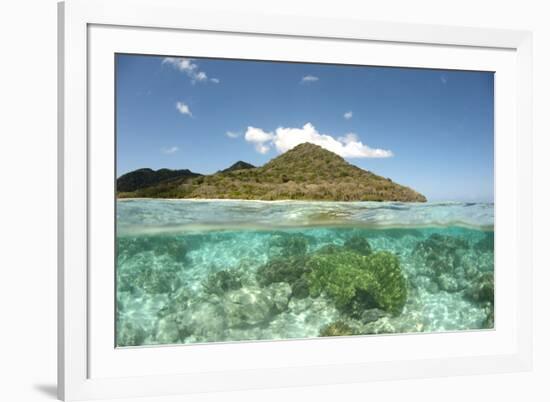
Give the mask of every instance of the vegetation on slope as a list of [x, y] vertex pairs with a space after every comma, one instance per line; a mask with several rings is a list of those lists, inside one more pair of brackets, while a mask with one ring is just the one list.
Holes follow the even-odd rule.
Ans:
[[200, 174], [194, 173], [187, 169], [178, 170], [164, 169], [154, 170], [147, 168], [143, 168], [125, 174], [117, 179], [117, 192], [131, 192], [149, 187], [154, 186], [177, 179], [181, 180], [200, 176]]
[[163, 181], [157, 184], [140, 188], [133, 191], [124, 191], [118, 188], [118, 197], [190, 198], [200, 198], [278, 200], [284, 199], [340, 201], [388, 201], [425, 202], [426, 198], [412, 189], [395, 183], [390, 179], [379, 176], [350, 164], [339, 156], [319, 146], [308, 143], [303, 143], [273, 159], [263, 166], [258, 168], [230, 169], [209, 176], [185, 177]]
[[229, 167], [221, 171], [222, 173], [226, 173], [237, 170], [249, 169], [253, 169], [256, 167], [255, 166], [249, 163], [242, 161], [238, 161]]

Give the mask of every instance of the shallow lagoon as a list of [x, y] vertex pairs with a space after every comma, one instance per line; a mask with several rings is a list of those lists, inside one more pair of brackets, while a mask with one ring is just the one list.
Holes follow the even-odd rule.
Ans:
[[124, 346], [305, 338], [323, 336], [446, 331], [488, 329], [493, 327], [494, 258], [493, 245], [493, 204], [469, 203], [428, 203], [420, 204], [353, 202], [266, 202], [222, 200], [122, 200], [117, 202], [117, 346]]

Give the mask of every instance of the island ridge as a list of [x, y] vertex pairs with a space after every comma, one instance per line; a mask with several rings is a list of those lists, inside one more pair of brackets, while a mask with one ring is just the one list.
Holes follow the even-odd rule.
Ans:
[[181, 170], [160, 169], [156, 171], [149, 169], [140, 169], [125, 174], [117, 179], [117, 198], [173, 198], [275, 200], [344, 201], [379, 201], [426, 202], [426, 197], [410, 188], [393, 182], [391, 179], [382, 177], [353, 165], [334, 153], [312, 143], [302, 143], [273, 159], [261, 167], [255, 167], [248, 163], [240, 161], [228, 168], [211, 175], [202, 175], [185, 169]]

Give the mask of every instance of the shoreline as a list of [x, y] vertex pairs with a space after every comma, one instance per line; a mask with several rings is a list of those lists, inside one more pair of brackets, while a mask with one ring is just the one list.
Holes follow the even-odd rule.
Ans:
[[145, 201], [152, 200], [175, 201], [211, 202], [248, 202], [273, 204], [276, 203], [328, 203], [349, 204], [364, 203], [379, 204], [388, 203], [408, 205], [438, 205], [442, 206], [471, 204], [490, 205], [494, 206], [494, 202], [480, 201], [428, 201], [424, 202], [392, 201], [342, 201], [320, 200], [296, 200], [292, 199], [272, 200], [237, 199], [225, 198], [166, 198], [144, 197], [127, 197], [121, 198], [115, 197], [115, 201]]
[[417, 204], [426, 204], [429, 202], [418, 202], [396, 201], [345, 201], [323, 200], [298, 200], [292, 199], [270, 200], [241, 199], [233, 198], [165, 198], [143, 197], [128, 197], [120, 198], [116, 197], [116, 201], [123, 201], [127, 200], [132, 201], [157, 200], [176, 201], [212, 202], [246, 202], [269, 203], [343, 203], [347, 204], [358, 203], [375, 203], [379, 204], [384, 203]]

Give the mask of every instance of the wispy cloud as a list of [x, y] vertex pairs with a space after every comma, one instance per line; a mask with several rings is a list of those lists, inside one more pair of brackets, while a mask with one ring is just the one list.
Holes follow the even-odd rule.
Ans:
[[311, 75], [307, 75], [303, 77], [302, 76], [301, 82], [302, 84], [311, 83], [318, 81], [319, 79], [318, 77]]
[[199, 65], [192, 59], [183, 58], [179, 57], [165, 57], [162, 61], [163, 66], [165, 64], [170, 65], [177, 70], [181, 72], [186, 74], [191, 80], [193, 84], [197, 82], [210, 82], [218, 84], [221, 81], [217, 78], [209, 78], [207, 74], [204, 71], [200, 70]]
[[270, 150], [270, 146], [263, 143], [255, 143], [255, 150], [261, 154], [265, 154]]
[[176, 103], [176, 107], [179, 112], [184, 115], [187, 115], [191, 117], [193, 116], [189, 107], [185, 103], [177, 101], [179, 102]]
[[447, 76], [445, 74], [441, 74], [440, 76], [440, 80], [443, 85], [447, 84], [448, 80]]
[[238, 132], [228, 131], [226, 133], [227, 138], [228, 137], [234, 139], [240, 137], [241, 133]]
[[171, 146], [173, 147], [163, 148], [161, 149], [162, 153], [170, 155], [175, 153], [180, 149], [176, 146]]
[[353, 116], [353, 112], [351, 111], [349, 111], [344, 113], [343, 117], [347, 120], [351, 119]]
[[349, 133], [342, 137], [336, 138], [328, 134], [320, 134], [311, 123], [307, 123], [301, 128], [290, 128], [278, 127], [275, 132], [265, 131], [260, 128], [249, 126], [245, 134], [245, 140], [253, 144], [258, 152], [262, 154], [267, 153], [273, 146], [280, 154], [287, 151], [302, 143], [309, 142], [320, 146], [343, 157], [350, 158], [384, 158], [393, 156], [392, 151], [370, 147], [362, 143], [357, 135], [353, 133]]

